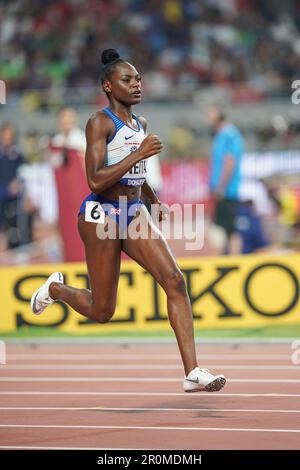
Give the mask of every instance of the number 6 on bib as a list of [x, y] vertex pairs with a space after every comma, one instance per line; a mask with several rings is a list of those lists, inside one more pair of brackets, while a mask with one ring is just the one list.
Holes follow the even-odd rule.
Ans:
[[86, 202], [85, 213], [85, 221], [90, 222], [104, 224], [105, 218], [105, 213], [100, 203], [96, 201], [88, 201]]

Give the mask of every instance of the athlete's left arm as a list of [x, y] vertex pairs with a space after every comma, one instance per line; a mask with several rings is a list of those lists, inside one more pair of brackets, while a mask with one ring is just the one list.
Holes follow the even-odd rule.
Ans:
[[[144, 201], [145, 199], [149, 201], [151, 205], [153, 204], [158, 206], [157, 216], [159, 220], [159, 221], [163, 220], [168, 216], [169, 212], [168, 208], [160, 201], [157, 195], [149, 183], [148, 183], [146, 179], [141, 188], [141, 197]], [[147, 125], [147, 120], [143, 117], [139, 116], [141, 117], [138, 118], [144, 130], [144, 131], [146, 135]]]
[[165, 220], [168, 217], [169, 213], [169, 208], [165, 204], [161, 202], [156, 194], [153, 189], [146, 180], [145, 181], [141, 188], [141, 198], [145, 201], [146, 198], [149, 201], [151, 205], [154, 205], [154, 212], [159, 221]]
[[161, 204], [161, 202], [153, 189], [146, 179], [141, 188], [142, 192], [141, 196], [143, 200], [146, 199], [152, 204]]

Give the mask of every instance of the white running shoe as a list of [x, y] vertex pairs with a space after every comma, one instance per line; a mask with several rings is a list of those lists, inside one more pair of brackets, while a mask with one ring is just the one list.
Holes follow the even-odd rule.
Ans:
[[226, 378], [222, 375], [215, 375], [217, 376], [212, 375], [208, 369], [201, 369], [197, 367], [189, 373], [187, 377], [185, 377], [183, 387], [185, 392], [197, 392], [201, 391], [212, 392], [218, 391], [223, 388], [226, 382]]
[[31, 298], [31, 309], [34, 314], [38, 315], [42, 313], [46, 308], [55, 301], [50, 297], [49, 292], [49, 287], [52, 282], [64, 283], [64, 279], [61, 272], [54, 272], [41, 287], [34, 292]]

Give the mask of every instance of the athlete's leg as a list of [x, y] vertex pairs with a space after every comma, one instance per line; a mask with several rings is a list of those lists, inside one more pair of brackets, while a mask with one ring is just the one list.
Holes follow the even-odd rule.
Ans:
[[118, 284], [120, 269], [121, 247], [121, 243], [119, 239], [99, 239], [96, 232], [96, 224], [84, 220], [83, 216], [79, 216], [78, 227], [80, 235], [85, 246], [86, 259], [90, 281], [91, 290], [74, 288], [60, 283], [51, 283], [49, 292], [52, 299], [63, 301], [69, 305], [75, 310], [81, 314], [91, 319], [101, 323], [109, 322], [114, 313], [115, 309]]
[[[193, 320], [190, 301], [183, 276], [170, 250], [166, 241], [160, 232], [158, 239], [144, 238], [133, 239], [129, 238], [123, 241], [122, 248], [126, 253], [152, 275], [165, 291], [167, 296], [167, 304], [169, 321], [175, 333], [183, 362], [186, 375], [197, 366], [194, 336]], [[151, 218], [144, 207], [141, 207], [139, 218], [141, 225], [149, 234], [151, 229], [157, 230]]]

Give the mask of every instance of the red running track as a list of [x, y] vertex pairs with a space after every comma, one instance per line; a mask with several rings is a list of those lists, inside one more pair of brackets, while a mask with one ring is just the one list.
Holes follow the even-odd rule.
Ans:
[[203, 344], [199, 350], [199, 365], [227, 375], [228, 383], [221, 392], [186, 394], [182, 392], [182, 381], [183, 373], [176, 344], [150, 344], [34, 345], [18, 345], [8, 344], [7, 349], [7, 365], [0, 365], [0, 449], [200, 449], [299, 449], [300, 437], [300, 365], [293, 365], [291, 344]]

